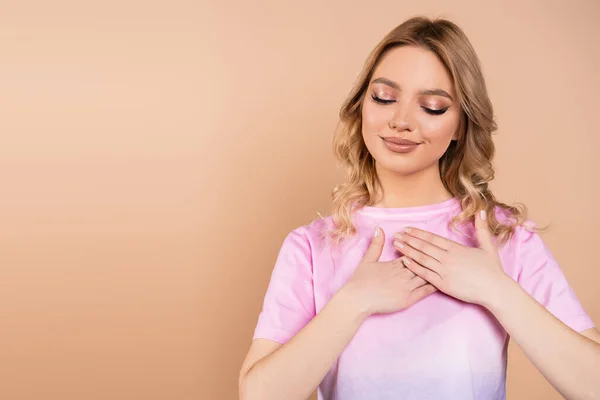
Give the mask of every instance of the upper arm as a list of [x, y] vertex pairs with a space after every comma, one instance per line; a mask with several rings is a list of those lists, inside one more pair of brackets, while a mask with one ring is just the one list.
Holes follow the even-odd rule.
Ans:
[[582, 332], [594, 327], [594, 323], [584, 309], [562, 270], [552, 253], [538, 233], [530, 232], [520, 228], [517, 237], [516, 253], [517, 259], [516, 268], [513, 272], [518, 283], [535, 299], [557, 318], [577, 332]]
[[264, 299], [262, 309], [258, 317], [251, 346], [241, 368], [239, 378], [240, 386], [250, 370], [261, 360], [270, 355], [297, 334], [315, 315], [315, 309], [312, 274], [311, 246], [303, 228], [298, 228], [291, 232], [285, 239], [280, 249]]
[[273, 353], [283, 345], [275, 341], [267, 339], [254, 339], [246, 356], [241, 368], [239, 375], [239, 379], [240, 385], [243, 380], [252, 367], [256, 364], [261, 360]]
[[311, 246], [307, 235], [304, 229], [300, 228], [291, 232], [285, 239], [280, 249], [263, 302], [262, 310], [259, 315], [253, 338], [269, 339], [279, 343], [284, 344], [299, 332], [316, 314], [313, 282], [312, 259]]
[[599, 331], [595, 328], [590, 328], [580, 332], [582, 335], [600, 344], [600, 331]]

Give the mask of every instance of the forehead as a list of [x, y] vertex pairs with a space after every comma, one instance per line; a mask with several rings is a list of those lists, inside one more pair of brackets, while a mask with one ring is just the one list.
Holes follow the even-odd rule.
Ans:
[[398, 83], [402, 89], [407, 91], [429, 89], [442, 89], [452, 94], [453, 90], [452, 78], [442, 63], [434, 53], [428, 50], [419, 47], [411, 46], [401, 46], [388, 51], [375, 69], [372, 78], [384, 77]]

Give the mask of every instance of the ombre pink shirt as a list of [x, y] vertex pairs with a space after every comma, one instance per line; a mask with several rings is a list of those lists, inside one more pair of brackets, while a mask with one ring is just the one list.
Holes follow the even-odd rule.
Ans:
[[[436, 292], [402, 311], [390, 314], [371, 316], [364, 322], [319, 386], [318, 395], [320, 400], [348, 400], [505, 399], [505, 387], [508, 335], [492, 314], [483, 307], [457, 300], [440, 292]], [[461, 211], [458, 200], [452, 199], [435, 205], [395, 209], [366, 207], [356, 211], [353, 217], [358, 233], [337, 247], [323, 240], [322, 231], [331, 226], [331, 217], [320, 219], [292, 231], [284, 241], [277, 258], [253, 338], [269, 339], [284, 344], [299, 332], [325, 305], [341, 286], [345, 284], [361, 261], [371, 241], [376, 225], [385, 231], [386, 241], [380, 261], [391, 260], [399, 256], [393, 245], [393, 234], [408, 225], [430, 231], [465, 245], [476, 246], [474, 225], [461, 225], [462, 234], [450, 228], [447, 222]], [[569, 285], [556, 261], [538, 234], [519, 228], [511, 240], [499, 250], [505, 272], [554, 315], [573, 329], [579, 332], [595, 326]], [[498, 209], [497, 218], [506, 218], [504, 212]]]

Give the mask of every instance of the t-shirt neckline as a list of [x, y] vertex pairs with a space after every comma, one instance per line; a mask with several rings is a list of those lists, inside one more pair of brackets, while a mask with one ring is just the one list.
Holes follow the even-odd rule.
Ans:
[[401, 217], [417, 217], [426, 215], [430, 216], [445, 213], [455, 209], [460, 209], [460, 202], [455, 196], [449, 199], [438, 203], [419, 206], [392, 208], [368, 206], [364, 206], [356, 210], [358, 214], [375, 217], [384, 217], [388, 218]]

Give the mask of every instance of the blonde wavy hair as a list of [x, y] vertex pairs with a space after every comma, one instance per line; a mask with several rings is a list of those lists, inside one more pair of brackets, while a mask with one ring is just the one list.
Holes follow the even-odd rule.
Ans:
[[[439, 161], [439, 169], [443, 184], [461, 203], [462, 211], [450, 221], [452, 227], [473, 220], [478, 210], [486, 210], [490, 231], [496, 238], [498, 245], [503, 245], [511, 238], [517, 226], [522, 225], [537, 231], [537, 227], [525, 225], [527, 208], [521, 204], [513, 206], [498, 202], [487, 185], [494, 177], [494, 170], [491, 162], [495, 152], [492, 134], [497, 128], [493, 114], [493, 108], [487, 92], [479, 59], [464, 32], [454, 23], [443, 18], [434, 19], [418, 16], [405, 21], [387, 34], [369, 55], [355, 84], [341, 108], [339, 115], [343, 128], [335, 131], [333, 146], [336, 158], [348, 172], [347, 180], [333, 189], [332, 217], [333, 226], [326, 235], [338, 243], [357, 232], [352, 222], [352, 213], [356, 208], [373, 205], [380, 185], [376, 172], [374, 159], [369, 152], [362, 138], [362, 106], [373, 72], [380, 61], [389, 50], [401, 46], [417, 46], [433, 52], [443, 64], [451, 76], [461, 108], [458, 139], [452, 142]], [[498, 221], [495, 211], [496, 206], [506, 210], [509, 218], [503, 224]]]

